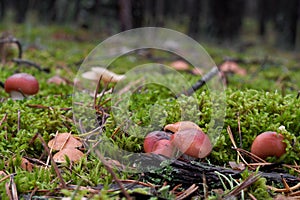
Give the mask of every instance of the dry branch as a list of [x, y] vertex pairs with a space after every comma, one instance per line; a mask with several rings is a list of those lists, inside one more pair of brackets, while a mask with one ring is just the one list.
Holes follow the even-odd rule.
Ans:
[[[171, 160], [170, 165], [166, 167], [168, 167], [167, 172], [169, 177], [172, 177], [170, 184], [181, 184], [184, 186], [189, 186], [194, 183], [199, 186], [202, 185], [203, 175], [205, 175], [206, 180], [210, 189], [214, 189], [222, 187], [222, 184], [216, 172], [218, 172], [226, 176], [231, 176], [234, 178], [241, 178], [242, 171], [236, 170], [195, 161], [190, 162], [178, 160]], [[277, 184], [282, 184], [282, 178], [284, 178], [288, 185], [295, 185], [300, 182], [300, 178], [291, 175], [286, 173], [270, 172], [271, 173], [263, 172], [258, 172], [260, 177], [266, 178], [267, 184], [272, 185], [272, 183]], [[165, 158], [161, 156], [155, 155], [148, 156], [144, 155], [139, 162], [144, 161], [149, 163], [155, 163], [162, 162]], [[157, 173], [152, 171], [145, 173], [145, 179], [149, 180], [157, 178], [164, 179], [167, 173]]]

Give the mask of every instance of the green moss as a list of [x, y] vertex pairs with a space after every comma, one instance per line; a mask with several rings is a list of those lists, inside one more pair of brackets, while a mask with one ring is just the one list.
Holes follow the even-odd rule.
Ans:
[[[92, 110], [73, 107], [72, 103], [73, 84], [60, 85], [48, 84], [47, 79], [57, 74], [72, 81], [76, 74], [81, 62], [102, 38], [95, 38], [81, 30], [77, 32], [71, 27], [64, 28], [60, 27], [34, 27], [26, 26], [16, 26], [14, 30], [24, 45], [24, 58], [32, 61], [50, 70], [47, 74], [34, 67], [7, 63], [0, 67], [0, 81], [4, 82], [9, 76], [17, 72], [26, 72], [35, 75], [40, 83], [40, 92], [33, 97], [19, 101], [12, 101], [4, 90], [0, 88], [0, 156], [0, 170], [4, 170], [10, 173], [16, 173], [14, 180], [20, 193], [25, 193], [36, 187], [40, 189], [53, 189], [59, 186], [59, 182], [53, 169], [35, 168], [33, 172], [24, 171], [17, 165], [6, 165], [15, 157], [27, 156], [45, 161], [47, 156], [40, 157], [44, 152], [44, 148], [39, 140], [30, 143], [35, 133], [40, 133], [47, 143], [57, 132], [71, 132], [76, 135], [82, 134], [72, 119], [75, 111], [83, 114]], [[226, 129], [230, 125], [236, 144], [240, 143], [238, 122], [240, 122], [242, 144], [241, 148], [249, 151], [252, 142], [257, 135], [265, 131], [278, 131], [279, 126], [285, 126], [286, 131], [281, 131], [287, 144], [287, 153], [279, 159], [290, 165], [299, 160], [300, 145], [299, 141], [300, 123], [300, 101], [296, 98], [299, 85], [300, 74], [295, 67], [296, 62], [273, 58], [263, 67], [259, 63], [251, 62], [258, 58], [253, 55], [244, 54], [209, 46], [208, 50], [219, 65], [225, 55], [237, 58], [246, 61], [240, 65], [248, 71], [248, 76], [228, 75], [229, 84], [226, 90], [226, 115], [220, 136], [213, 138], [216, 142], [212, 153], [207, 159], [210, 163], [223, 166], [236, 159], [237, 155], [233, 148]], [[198, 91], [191, 97], [182, 96], [176, 99], [174, 93], [170, 89], [159, 84], [147, 84], [134, 91], [131, 95], [125, 94], [122, 98], [128, 98], [128, 102], [113, 102], [109, 101], [103, 105], [103, 109], [109, 114], [102, 132], [97, 137], [102, 137], [101, 150], [108, 152], [119, 148], [130, 152], [143, 152], [143, 140], [146, 134], [154, 130], [160, 130], [167, 124], [183, 120], [190, 120], [195, 122], [207, 133], [212, 126], [217, 126], [218, 121], [210, 118], [219, 116], [222, 110], [213, 110], [213, 105], [217, 108], [222, 108], [217, 101], [212, 102], [213, 92], [204, 87]], [[98, 158], [90, 153], [88, 157], [71, 166], [67, 164], [60, 165], [65, 181], [73, 184], [85, 186], [92, 186], [103, 185], [106, 190], [113, 179]], [[151, 62], [160, 62], [166, 65], [179, 57], [158, 50], [150, 52], [150, 58], [143, 54], [122, 56], [113, 62], [109, 68], [118, 73], [122, 74], [139, 65]], [[265, 180], [261, 179], [251, 187], [251, 193], [257, 197], [268, 197], [265, 191]], [[187, 86], [196, 82], [201, 77], [185, 72], [180, 72]], [[164, 83], [168, 83], [180, 91], [182, 86], [180, 81], [174, 81], [173, 74], [163, 76]], [[95, 119], [91, 120], [87, 118], [82, 120], [82, 124], [88, 124], [87, 130], [96, 128], [100, 123]], [[117, 175], [122, 179], [137, 178], [132, 174], [124, 172]], [[169, 188], [165, 187], [160, 190], [163, 197], [170, 197]], [[102, 98], [101, 104], [112, 98], [115, 94], [107, 94]], [[113, 111], [111, 107], [116, 105], [120, 107], [124, 106], [129, 109]], [[59, 32], [66, 35], [70, 39], [64, 40], [56, 37]], [[0, 183], [1, 193], [5, 194], [4, 187], [7, 180]], [[172, 177], [164, 170], [166, 180], [171, 181]], [[124, 155], [119, 154], [109, 157], [117, 159]], [[161, 184], [163, 180], [153, 180], [154, 183]], [[102, 194], [111, 197], [103, 189]], [[269, 158], [268, 161], [275, 161], [275, 158]], [[78, 42], [78, 38], [83, 39]]]

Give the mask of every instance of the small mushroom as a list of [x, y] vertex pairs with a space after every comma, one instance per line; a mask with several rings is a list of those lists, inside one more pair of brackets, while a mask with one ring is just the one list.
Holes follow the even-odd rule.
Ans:
[[270, 156], [275, 156], [279, 158], [281, 156], [286, 153], [286, 143], [283, 142], [284, 138], [284, 136], [283, 135], [276, 132], [267, 131], [262, 133], [256, 137], [252, 144], [251, 149], [251, 153], [252, 153], [263, 159], [264, 159]]
[[147, 153], [152, 152], [155, 144], [157, 142], [164, 139], [169, 140], [170, 138], [169, 134], [163, 131], [152, 131], [154, 132], [150, 132], [145, 138], [143, 146], [144, 146], [144, 151]]
[[164, 127], [165, 132], [166, 131], [170, 131], [174, 133], [178, 131], [189, 129], [196, 129], [202, 131], [200, 127], [196, 124], [194, 122], [188, 121], [179, 121], [181, 122], [177, 122], [173, 124], [169, 124]]
[[56, 150], [59, 150], [67, 148], [75, 148], [80, 147], [82, 146], [82, 142], [78, 140], [73, 136], [69, 133], [59, 133], [61, 134], [57, 134], [56, 137], [49, 141], [48, 144], [49, 148]]
[[179, 60], [172, 62], [170, 65], [171, 67], [177, 70], [183, 70], [181, 71], [188, 70], [189, 68], [189, 64], [187, 62], [180, 60]]
[[82, 74], [82, 77], [86, 79], [97, 81], [101, 78], [102, 81], [107, 83], [112, 82], [117, 82], [125, 78], [125, 75], [120, 75], [106, 69], [101, 67], [93, 67], [92, 66], [91, 71], [88, 71]]
[[66, 162], [66, 158], [65, 157], [67, 156], [71, 162], [75, 162], [80, 160], [80, 159], [85, 156], [84, 155], [80, 150], [73, 148], [67, 148], [60, 150], [60, 151], [55, 154], [54, 153], [53, 160], [58, 163], [62, 163]]
[[158, 141], [154, 144], [153, 149], [154, 150], [150, 153], [165, 155], [164, 156], [171, 158], [173, 155], [175, 151], [175, 149], [170, 140], [164, 139], [162, 139]]
[[220, 71], [224, 73], [233, 73], [241, 75], [241, 76], [245, 76], [247, 73], [247, 71], [239, 66], [236, 62], [228, 60], [226, 61], [219, 66]]
[[198, 129], [184, 129], [186, 130], [181, 130], [177, 131], [173, 136], [172, 134], [171, 140], [172, 144], [177, 148], [183, 153], [190, 156], [197, 158], [203, 158], [209, 155], [212, 150], [212, 145], [208, 136], [202, 131]]
[[65, 80], [65, 79], [58, 75], [56, 75], [52, 77], [47, 80], [48, 85], [49, 84], [64, 85], [68, 82]]
[[11, 98], [16, 100], [17, 99], [22, 99], [27, 96], [36, 94], [39, 90], [39, 84], [36, 78], [33, 76], [29, 74], [25, 73], [18, 73], [11, 76], [6, 80], [4, 84], [5, 86], [5, 91], [10, 94]]

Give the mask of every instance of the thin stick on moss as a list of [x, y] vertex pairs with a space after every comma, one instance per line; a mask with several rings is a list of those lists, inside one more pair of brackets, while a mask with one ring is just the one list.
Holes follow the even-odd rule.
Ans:
[[241, 148], [238, 148], [234, 147], [233, 149], [244, 154], [248, 156], [256, 162], [267, 163], [267, 162], [254, 154], [248, 151]]
[[63, 188], [67, 188], [66, 185], [66, 184], [59, 170], [57, 165], [54, 160], [52, 155], [51, 154], [49, 149], [47, 145], [42, 136], [38, 133], [37, 132], [37, 136], [40, 140], [41, 141], [44, 148], [47, 153], [50, 157], [51, 161], [51, 165], [52, 165], [54, 169], [56, 174], [58, 177], [60, 181], [62, 189]]
[[300, 173], [299, 166], [295, 165], [297, 166], [286, 165], [288, 164], [283, 164], [283, 166], [293, 170], [297, 172], [298, 173]]
[[36, 192], [37, 192], [38, 188], [38, 186], [36, 186], [31, 192], [29, 198], [30, 199], [32, 199]]
[[227, 199], [231, 197], [237, 197], [242, 191], [250, 186], [257, 181], [260, 177], [260, 175], [258, 174], [252, 174], [243, 181], [240, 185], [236, 187], [227, 194], [222, 197], [225, 199]]
[[240, 116], [238, 111], [237, 116], [238, 120], [237, 118], [238, 122], [238, 130], [240, 142], [240, 148], [242, 148], [242, 136], [241, 129]]
[[10, 189], [9, 182], [5, 183], [5, 185], [6, 193], [9, 199], [12, 200], [13, 200], [13, 199]]
[[12, 61], [18, 64], [23, 64], [25, 65], [34, 67], [40, 71], [45, 71], [43, 72], [49, 73], [50, 71], [49, 69], [43, 68], [39, 65], [38, 64], [31, 61], [18, 58], [13, 58]]
[[6, 112], [5, 114], [1, 120], [0, 121], [0, 126], [1, 126], [3, 122], [7, 119], [7, 115], [8, 115]]
[[[234, 139], [232, 132], [230, 128], [230, 126], [227, 127], [227, 132], [233, 145], [236, 150], [237, 148], [237, 146]], [[239, 151], [237, 151], [238, 155], [244, 163], [248, 166], [249, 166], [248, 162], [245, 160]]]
[[14, 175], [11, 174], [10, 177], [9, 187], [11, 188], [12, 200], [20, 199], [18, 197], [18, 195], [17, 189], [14, 179]]
[[208, 199], [209, 195], [209, 193], [206, 177], [204, 173], [202, 175], [203, 188], [204, 196], [205, 199]]
[[[101, 95], [98, 101], [97, 106], [101, 105], [102, 98], [104, 97], [105, 93], [105, 91], [107, 91], [109, 83], [110, 83], [111, 79], [110, 80], [110, 81], [105, 83], [104, 87], [101, 92]], [[98, 84], [100, 84], [99, 82]]]
[[176, 197], [176, 200], [181, 200], [185, 199], [197, 190], [198, 190], [199, 186], [197, 186], [194, 184], [192, 184], [189, 188], [184, 191], [183, 192], [183, 193]]
[[184, 94], [188, 96], [192, 95], [195, 91], [199, 89], [203, 86], [216, 75], [218, 74], [219, 70], [217, 66], [214, 66], [212, 69], [199, 80], [190, 88], [186, 91], [184, 91], [175, 97], [181, 96], [179, 95]]
[[128, 193], [125, 189], [122, 183], [117, 177], [113, 170], [112, 169], [107, 163], [105, 159], [101, 153], [96, 148], [95, 152], [96, 154], [103, 164], [108, 172], [112, 175], [113, 179], [115, 180], [117, 184], [120, 188], [122, 192], [127, 200], [131, 200], [132, 199]]
[[[9, 178], [10, 178], [11, 174], [9, 174], [0, 179], [0, 183], [4, 181]], [[15, 175], [15, 174], [16, 173], [12, 174]]]
[[[50, 150], [50, 154], [52, 154], [53, 148], [53, 147], [56, 143], [58, 132], [59, 131], [56, 131], [54, 143], [51, 147]], [[50, 160], [50, 156], [48, 153], [47, 161], [46, 162], [46, 166], [48, 166]]]
[[[94, 109], [96, 109], [96, 104], [98, 91], [100, 86], [100, 83], [102, 79], [102, 75], [101, 75], [97, 83], [96, 89], [94, 94], [94, 98], [93, 105]], [[101, 95], [100, 100], [102, 96], [103, 95]]]
[[20, 123], [21, 113], [19, 109], [18, 108], [18, 113], [17, 126], [17, 132], [21, 131], [20, 130]]

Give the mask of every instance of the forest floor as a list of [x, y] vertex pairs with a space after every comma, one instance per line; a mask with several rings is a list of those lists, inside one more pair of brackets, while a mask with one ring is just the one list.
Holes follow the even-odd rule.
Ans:
[[[26, 62], [17, 62], [17, 53], [3, 61], [0, 68], [0, 81], [4, 83], [7, 78], [16, 73], [29, 73], [36, 77], [40, 86], [38, 94], [22, 100], [12, 100], [4, 89], [0, 88], [0, 191], [3, 200], [16, 198], [33, 199], [63, 197], [101, 199], [116, 199], [132, 197], [158, 199], [179, 199], [192, 198], [221, 199], [233, 196], [239, 199], [248, 199], [277, 198], [284, 196], [299, 198], [299, 162], [300, 102], [299, 98], [300, 78], [299, 53], [269, 47], [258, 41], [247, 42], [230, 47], [205, 42], [201, 44], [217, 65], [224, 70], [226, 80], [222, 84], [221, 94], [216, 95], [206, 87], [201, 88], [194, 93], [194, 99], [187, 97], [176, 100], [171, 90], [159, 84], [145, 84], [132, 91], [127, 88], [124, 93], [132, 95], [123, 97], [114, 83], [100, 83], [90, 80], [83, 83], [74, 81], [83, 80], [78, 75], [84, 60], [97, 45], [108, 37], [110, 33], [94, 33], [70, 27], [50, 26], [32, 26], [26, 25], [15, 25], [9, 30], [22, 44], [22, 58]], [[217, 120], [211, 120], [218, 112], [212, 100], [216, 103], [224, 92], [224, 117], [218, 129], [220, 133], [214, 141], [214, 148], [208, 157], [191, 161], [183, 157], [172, 159], [144, 153], [143, 142], [148, 132], [162, 130], [166, 125], [185, 120], [193, 121], [205, 132], [211, 134], [211, 127], [217, 124]], [[109, 69], [118, 74], [125, 74], [136, 66], [149, 63], [160, 63], [171, 66], [172, 62], [178, 60], [178, 56], [157, 50], [150, 49], [118, 58], [111, 63]], [[273, 131], [282, 134], [286, 145], [285, 152], [280, 158], [269, 157], [264, 160], [255, 158], [250, 152], [251, 145], [256, 136], [265, 131]], [[60, 133], [69, 133], [81, 143], [79, 149], [84, 156], [74, 163], [67, 157], [65, 162], [54, 162], [52, 156], [57, 152], [46, 144]], [[193, 72], [193, 68], [190, 64], [186, 70], [175, 69], [191, 86], [202, 77]], [[150, 162], [158, 162], [159, 168], [133, 172], [139, 162]], [[180, 88], [181, 81], [175, 81], [172, 73], [163, 72], [165, 84]], [[99, 91], [99, 95], [76, 96], [78, 91], [84, 93], [83, 87], [89, 84]], [[134, 163], [129, 162], [125, 163], [130, 156], [116, 153], [119, 148], [127, 152], [140, 153], [138, 158], [134, 158]], [[123, 99], [128, 100], [128, 111], [117, 110], [113, 107]], [[86, 143], [89, 139], [100, 142], [99, 150], [94, 152], [91, 146], [99, 143]], [[48, 82], [51, 77], [59, 77], [60, 83]], [[279, 177], [275, 180], [270, 178], [269, 173]], [[5, 25], [0, 26], [1, 33], [6, 31]], [[225, 70], [226, 66], [233, 66], [229, 71]], [[128, 117], [132, 122], [127, 123]]]

